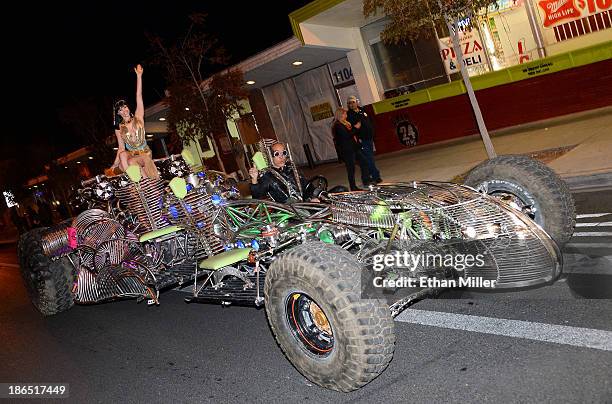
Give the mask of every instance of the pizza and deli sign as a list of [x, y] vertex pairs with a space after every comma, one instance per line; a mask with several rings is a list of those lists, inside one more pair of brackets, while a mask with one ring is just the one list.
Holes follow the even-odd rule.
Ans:
[[[463, 54], [463, 58], [462, 63], [467, 67], [481, 66], [486, 64], [486, 58], [483, 43], [479, 35], [474, 30], [470, 32], [460, 32], [459, 37], [460, 47]], [[440, 54], [444, 63], [447, 74], [450, 74], [458, 72], [460, 67], [458, 63], [457, 56], [454, 50], [452, 40], [449, 36], [445, 38], [440, 38], [439, 41]]]
[[554, 26], [565, 22], [574, 20], [611, 9], [612, 0], [545, 0], [537, 2], [544, 13], [543, 20], [543, 27], [549, 27]]

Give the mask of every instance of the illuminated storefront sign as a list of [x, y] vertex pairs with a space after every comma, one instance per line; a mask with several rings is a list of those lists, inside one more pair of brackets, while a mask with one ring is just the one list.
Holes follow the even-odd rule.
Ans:
[[571, 20], [580, 17], [581, 13], [577, 9], [574, 4], [574, 0], [545, 0], [538, 3], [545, 13], [545, 15], [543, 23], [544, 27], [549, 27], [566, 20]]
[[[463, 54], [463, 62], [470, 72], [477, 69], [487, 70], [487, 64], [483, 41], [474, 29], [470, 32], [461, 32], [459, 36], [460, 42], [460, 47]], [[455, 73], [459, 71], [459, 67], [457, 63], [457, 57], [453, 48], [452, 39], [449, 37], [439, 39], [440, 52], [447, 74]]]
[[538, 3], [543, 12], [543, 19], [542, 23], [544, 27], [551, 27], [569, 21], [575, 20], [602, 12], [610, 9], [612, 4], [612, 0], [545, 0]]

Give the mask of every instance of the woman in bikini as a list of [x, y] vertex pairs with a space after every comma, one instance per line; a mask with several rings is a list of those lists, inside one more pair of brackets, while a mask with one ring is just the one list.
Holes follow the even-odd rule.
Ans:
[[137, 77], [136, 100], [136, 109], [134, 114], [131, 113], [127, 103], [123, 100], [118, 101], [114, 106], [115, 118], [115, 132], [118, 143], [118, 148], [116, 157], [112, 169], [120, 167], [123, 172], [131, 165], [136, 165], [140, 166], [144, 178], [159, 178], [159, 173], [152, 159], [152, 154], [146, 142], [144, 123], [144, 107], [142, 95], [142, 78], [143, 68], [139, 63], [134, 70]]

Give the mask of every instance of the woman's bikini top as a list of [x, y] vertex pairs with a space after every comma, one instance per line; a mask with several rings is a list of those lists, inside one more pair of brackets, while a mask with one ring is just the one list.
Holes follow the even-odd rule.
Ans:
[[141, 120], [136, 117], [133, 117], [135, 132], [130, 132], [128, 126], [122, 123], [120, 126], [120, 132], [126, 148], [128, 150], [144, 150], [147, 146], [145, 138], [145, 131], [144, 124]]

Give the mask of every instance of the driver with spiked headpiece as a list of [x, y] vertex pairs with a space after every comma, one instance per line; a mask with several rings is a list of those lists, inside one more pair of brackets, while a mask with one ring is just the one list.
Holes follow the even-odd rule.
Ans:
[[259, 170], [254, 166], [248, 171], [251, 178], [250, 190], [253, 198], [260, 198], [268, 196], [277, 202], [284, 203], [288, 203], [301, 201], [308, 199], [304, 194], [307, 182], [303, 175], [292, 164], [288, 164], [289, 153], [286, 147], [283, 143], [277, 142], [270, 147], [271, 160], [272, 166], [268, 169], [260, 176]]

